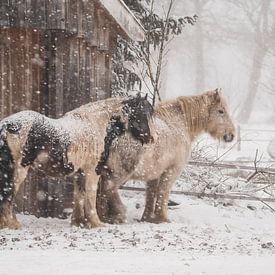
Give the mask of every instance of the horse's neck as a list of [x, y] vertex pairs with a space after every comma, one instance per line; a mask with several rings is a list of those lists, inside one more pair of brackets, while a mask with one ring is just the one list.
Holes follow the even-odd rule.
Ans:
[[191, 141], [194, 141], [196, 137], [200, 134], [205, 131], [206, 127], [206, 121], [209, 115], [208, 113], [208, 109], [206, 105], [201, 96], [194, 96], [192, 97], [180, 97], [175, 100], [162, 104], [156, 108], [156, 115], [160, 117], [165, 120], [167, 124], [172, 124], [180, 130], [181, 129], [186, 133], [184, 134], [189, 134]]
[[188, 129], [191, 140], [194, 141], [198, 136], [199, 135], [206, 130], [207, 121], [209, 114], [208, 107], [208, 103], [204, 101], [204, 100], [203, 96], [193, 96], [191, 97], [181, 97], [176, 100], [178, 100], [181, 107], [182, 113], [185, 123], [185, 127]]

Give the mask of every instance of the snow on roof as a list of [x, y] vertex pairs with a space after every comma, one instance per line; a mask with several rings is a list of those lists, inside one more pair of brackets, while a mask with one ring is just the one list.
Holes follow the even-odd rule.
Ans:
[[115, 20], [120, 26], [130, 39], [134, 40], [135, 41], [143, 41], [145, 38], [144, 28], [142, 26], [134, 15], [122, 0], [99, 0], [100, 2], [105, 8], [108, 12]]

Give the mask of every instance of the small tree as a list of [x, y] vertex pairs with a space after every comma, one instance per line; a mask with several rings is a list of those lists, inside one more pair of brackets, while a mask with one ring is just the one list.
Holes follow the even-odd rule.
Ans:
[[[122, 94], [127, 93], [130, 89], [133, 90], [136, 86], [140, 90], [143, 84], [145, 85], [154, 105], [157, 99], [161, 101], [160, 93], [161, 83], [161, 71], [163, 67], [163, 60], [168, 51], [167, 51], [169, 43], [175, 36], [181, 34], [184, 27], [188, 24], [194, 25], [198, 17], [195, 15], [191, 17], [187, 16], [179, 18], [173, 18], [171, 15], [171, 11], [175, 0], [170, 0], [167, 10], [163, 9], [165, 16], [161, 17], [155, 13], [154, 0], [146, 0], [142, 1], [132, 0], [125, 0], [126, 5], [133, 11], [144, 27], [145, 31], [145, 40], [142, 42], [129, 42], [121, 38], [118, 41], [118, 49], [113, 60], [113, 70], [114, 78], [112, 90], [116, 94]], [[133, 64], [134, 68], [129, 68], [129, 66], [125, 65], [129, 61]]]

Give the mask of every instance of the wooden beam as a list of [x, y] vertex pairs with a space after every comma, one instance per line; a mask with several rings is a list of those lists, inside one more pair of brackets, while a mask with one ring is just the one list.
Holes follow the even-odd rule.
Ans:
[[145, 34], [144, 29], [137, 19], [134, 15], [122, 0], [99, 0], [99, 1], [109, 14], [119, 25], [129, 38], [135, 41], [144, 41], [145, 38]]

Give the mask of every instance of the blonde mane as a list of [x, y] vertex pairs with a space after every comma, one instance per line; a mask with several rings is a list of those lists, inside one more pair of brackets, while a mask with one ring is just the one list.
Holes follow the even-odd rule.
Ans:
[[155, 116], [159, 117], [169, 123], [179, 119], [182, 120], [186, 128], [193, 133], [196, 134], [203, 130], [206, 130], [207, 124], [209, 117], [209, 110], [216, 102], [217, 93], [218, 93], [218, 97], [222, 106], [227, 110], [227, 106], [224, 97], [220, 91], [214, 90], [216, 91], [209, 91], [201, 95], [191, 96], [182, 96], [177, 98], [177, 99], [164, 102], [156, 106], [155, 111]]

